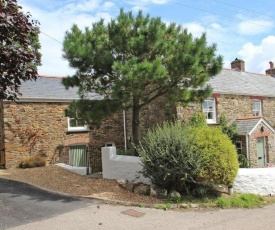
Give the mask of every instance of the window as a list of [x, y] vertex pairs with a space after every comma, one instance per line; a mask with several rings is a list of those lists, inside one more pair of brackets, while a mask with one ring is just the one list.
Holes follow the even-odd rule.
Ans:
[[253, 100], [253, 116], [260, 116], [262, 115], [261, 100]]
[[83, 120], [75, 119], [77, 118], [72, 118], [68, 117], [68, 131], [71, 132], [75, 132], [88, 131], [89, 129], [87, 125]]
[[242, 142], [241, 141], [237, 141], [235, 144], [236, 148], [238, 154], [242, 154]]
[[203, 113], [205, 114], [208, 125], [210, 123], [216, 123], [216, 112], [215, 99], [207, 99], [205, 100], [204, 101], [202, 107]]
[[86, 167], [88, 166], [88, 162], [87, 147], [86, 145], [74, 145], [69, 147], [69, 165], [73, 166], [82, 167]]

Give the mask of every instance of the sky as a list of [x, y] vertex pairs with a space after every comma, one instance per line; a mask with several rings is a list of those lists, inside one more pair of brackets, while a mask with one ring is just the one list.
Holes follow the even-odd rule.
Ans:
[[194, 37], [199, 37], [202, 33], [206, 32], [208, 45], [217, 44], [217, 54], [222, 55], [224, 59], [224, 68], [230, 68], [230, 63], [237, 58], [245, 61], [245, 69], [249, 72], [263, 73], [270, 67], [269, 62], [275, 60], [275, 21], [274, 0], [263, 0], [259, 1], [243, 0], [239, 1], [233, 0], [129, 0], [45, 0], [18, 0], [18, 4], [22, 6], [25, 12], [29, 11], [34, 19], [39, 20], [41, 33], [40, 38], [42, 58], [42, 65], [38, 69], [39, 74], [43, 75], [60, 76], [68, 76], [74, 74], [75, 70], [69, 67], [68, 63], [62, 56], [62, 45], [66, 31], [70, 31], [73, 24], [77, 24], [79, 28], [91, 27], [93, 23], [99, 21], [102, 17], [107, 22], [117, 17], [121, 8], [127, 11], [131, 11], [135, 13], [141, 10], [152, 17], [160, 17], [164, 22], [168, 23], [173, 22], [181, 25], [194, 35]]

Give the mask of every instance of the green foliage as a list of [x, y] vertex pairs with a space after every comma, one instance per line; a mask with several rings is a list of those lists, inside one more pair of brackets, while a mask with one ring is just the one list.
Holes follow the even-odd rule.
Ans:
[[21, 6], [18, 5], [16, 0], [1, 0], [0, 5], [1, 12], [0, 35], [0, 99], [11, 100], [17, 99], [17, 95], [20, 94], [20, 86], [22, 81], [32, 80], [37, 78], [37, 66], [41, 64], [41, 55], [38, 50], [40, 49], [40, 44], [38, 41], [39, 30], [37, 21], [31, 19], [30, 13], [24, 14]]
[[196, 193], [208, 193], [210, 188], [203, 188], [203, 184], [207, 186], [212, 183], [231, 184], [236, 176], [238, 168], [237, 154], [234, 146], [225, 134], [223, 134], [219, 128], [213, 128], [206, 126], [193, 127], [177, 122], [175, 123], [165, 123], [161, 126], [158, 126], [154, 129], [148, 131], [142, 142], [138, 147], [138, 151], [140, 155], [143, 166], [142, 172], [145, 177], [149, 177], [154, 183], [168, 189], [174, 188], [178, 191], [182, 191], [192, 193], [192, 189]]
[[220, 119], [220, 125], [222, 132], [228, 136], [234, 144], [236, 141], [238, 136], [237, 129], [237, 125], [234, 123], [229, 124], [226, 117], [225, 113], [222, 113]]
[[205, 119], [205, 114], [201, 112], [196, 112], [198, 113], [194, 113], [190, 120], [190, 125], [195, 126], [207, 126], [206, 117]]
[[242, 168], [250, 168], [250, 162], [246, 157], [245, 155], [241, 154], [238, 155], [239, 167]]
[[193, 148], [196, 153], [201, 155], [204, 163], [200, 171], [199, 176], [199, 180], [204, 181], [211, 182], [217, 184], [223, 184], [227, 185], [232, 184], [237, 174], [238, 168], [238, 161], [237, 156], [236, 149], [234, 145], [222, 131], [217, 127], [197, 127], [192, 130], [195, 135], [193, 143]]
[[104, 105], [101, 113], [88, 107], [89, 103], [85, 104], [86, 110], [90, 112], [90, 120], [98, 121], [107, 117], [110, 112], [114, 113], [123, 109], [133, 109], [133, 143], [138, 144], [139, 113], [141, 108], [155, 100], [161, 96], [165, 95], [172, 101], [187, 103], [191, 101], [198, 101], [208, 96], [211, 92], [211, 87], [204, 84], [212, 77], [219, 73], [222, 67], [222, 57], [216, 55], [216, 44], [208, 46], [205, 33], [199, 38], [195, 38], [185, 29], [175, 23], [167, 24], [160, 19], [145, 15], [140, 11], [135, 17], [132, 12], [125, 12], [121, 10], [117, 18], [105, 24], [103, 19], [93, 24], [91, 28], [86, 28], [83, 32], [75, 25], [66, 33], [63, 45], [64, 58], [68, 60], [71, 67], [76, 69], [75, 75], [64, 79], [63, 84], [67, 87], [78, 87], [80, 96], [87, 100], [87, 93], [95, 92], [107, 99], [111, 99], [117, 102], [116, 106], [112, 104], [112, 108], [105, 114]]
[[40, 155], [41, 154], [34, 154], [36, 155], [31, 155], [27, 157], [22, 159], [19, 164], [19, 168], [26, 168], [41, 167], [46, 165], [46, 161], [45, 157]]
[[230, 197], [221, 197], [217, 199], [215, 203], [218, 208], [226, 209], [231, 208], [252, 208], [261, 207], [267, 203], [266, 199], [263, 197], [259, 195], [251, 194], [244, 194], [238, 195], [236, 194]]
[[136, 154], [136, 150], [134, 149], [123, 150], [125, 149], [121, 150], [123, 149], [117, 149], [117, 150], [116, 154], [119, 155], [134, 156], [138, 155]]

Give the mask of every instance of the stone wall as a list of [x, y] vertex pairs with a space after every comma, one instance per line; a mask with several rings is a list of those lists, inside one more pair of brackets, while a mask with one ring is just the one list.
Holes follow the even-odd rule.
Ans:
[[[168, 120], [175, 120], [176, 118], [176, 108], [175, 104], [169, 101], [164, 97], [159, 97], [159, 98], [153, 101], [149, 104], [143, 107], [142, 108], [140, 112], [140, 139], [142, 139], [146, 133], [149, 128], [153, 128], [156, 124], [160, 124]], [[126, 129], [127, 136], [127, 140], [132, 139], [132, 110], [130, 110], [126, 112], [126, 123], [127, 131]], [[130, 142], [128, 140], [128, 146], [131, 146]]]
[[[217, 123], [218, 123], [222, 113], [225, 112], [228, 121], [233, 121], [238, 117], [253, 116], [253, 99], [260, 99], [262, 102], [262, 109], [263, 117], [275, 128], [275, 98], [258, 97], [254, 96], [233, 95], [213, 94], [213, 96], [216, 100]], [[201, 104], [192, 104], [187, 107], [183, 107], [179, 106], [177, 108], [177, 116], [180, 120], [189, 118], [196, 112], [201, 112], [202, 110]]]
[[66, 151], [66, 146], [83, 143], [88, 144], [91, 155], [91, 161], [97, 161], [101, 169], [101, 147], [107, 142], [114, 142], [119, 148], [123, 148], [124, 144], [123, 125], [123, 118], [122, 113], [116, 114], [102, 122], [100, 129], [92, 129], [88, 132], [67, 132], [67, 119], [65, 116], [64, 110], [69, 105], [66, 103], [23, 103], [5, 102], [4, 107], [5, 138], [6, 152], [6, 167], [16, 167], [22, 158], [37, 153], [47, 156], [47, 163], [56, 163], [60, 162], [64, 163], [68, 163], [68, 151]]
[[63, 143], [66, 136], [67, 128], [67, 119], [64, 114], [64, 110], [67, 106], [67, 104], [57, 103], [13, 103], [5, 103], [4, 106], [5, 137], [6, 157], [6, 167], [17, 166], [19, 162], [22, 158], [31, 154], [39, 153], [47, 156], [48, 162], [49, 162], [53, 159], [55, 154], [59, 151], [60, 146], [63, 146]]
[[129, 181], [130, 182], [136, 182], [134, 183], [140, 182], [148, 184], [152, 184], [149, 178], [145, 178], [140, 172], [142, 169], [142, 165], [139, 157], [132, 156], [128, 156], [116, 155], [116, 148], [114, 147], [104, 147], [102, 148], [103, 178], [110, 179], [125, 179]]
[[5, 147], [4, 142], [4, 121], [3, 106], [3, 102], [4, 101], [0, 100], [0, 168], [3, 167], [5, 167], [5, 161], [4, 156], [5, 152], [4, 152]]
[[[250, 136], [249, 139], [249, 148], [250, 150], [249, 159], [252, 167], [258, 167], [258, 163], [257, 148], [256, 143], [257, 145], [257, 138], [259, 137], [263, 137], [265, 138], [266, 146], [266, 163], [269, 163], [274, 164], [275, 162], [275, 152], [274, 145], [275, 137], [274, 139], [275, 134], [266, 130], [270, 130], [269, 129], [265, 124], [259, 124]], [[261, 132], [261, 127], [264, 127], [265, 132]]]
[[275, 168], [253, 168], [246, 169], [240, 168], [234, 182], [233, 187], [234, 191], [241, 193], [249, 193], [258, 194], [266, 196], [274, 196], [275, 194]]

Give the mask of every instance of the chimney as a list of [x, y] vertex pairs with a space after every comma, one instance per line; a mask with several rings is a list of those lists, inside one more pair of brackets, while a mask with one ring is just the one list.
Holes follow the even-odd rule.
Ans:
[[275, 71], [274, 64], [271, 60], [269, 63], [270, 64], [270, 68], [265, 71], [267, 75], [275, 76], [273, 75], [275, 75]]
[[238, 70], [242, 72], [245, 72], [245, 62], [243, 60], [236, 58], [235, 60], [231, 62], [231, 69]]

